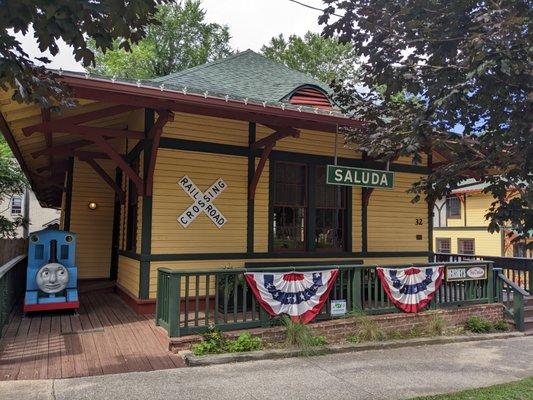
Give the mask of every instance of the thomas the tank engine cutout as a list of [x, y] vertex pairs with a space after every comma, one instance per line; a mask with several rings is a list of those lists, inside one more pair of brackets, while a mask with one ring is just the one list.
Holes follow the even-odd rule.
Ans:
[[47, 230], [31, 233], [29, 243], [26, 292], [23, 310], [25, 312], [65, 309], [75, 309], [79, 308], [77, 285], [77, 270], [75, 262], [76, 234], [67, 231]]

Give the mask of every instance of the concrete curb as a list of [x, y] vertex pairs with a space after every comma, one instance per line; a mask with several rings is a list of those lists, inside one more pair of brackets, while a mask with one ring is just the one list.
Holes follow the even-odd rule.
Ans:
[[301, 356], [301, 355], [310, 356], [356, 352], [371, 350], [379, 350], [406, 347], [411, 347], [427, 345], [457, 343], [498, 339], [505, 339], [525, 336], [524, 332], [509, 332], [507, 333], [476, 334], [408, 339], [394, 340], [379, 342], [372, 342], [357, 344], [346, 343], [334, 345], [327, 345], [311, 349], [303, 355], [300, 350], [288, 349], [278, 349], [236, 353], [230, 353], [199, 356], [194, 355], [191, 351], [182, 351], [178, 353], [185, 361], [188, 367], [204, 366], [249, 361], [268, 360]]

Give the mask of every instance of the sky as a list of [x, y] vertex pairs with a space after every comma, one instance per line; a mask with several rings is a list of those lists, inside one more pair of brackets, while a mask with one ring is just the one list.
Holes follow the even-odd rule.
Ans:
[[[293, 34], [302, 35], [309, 30], [320, 33], [321, 28], [318, 24], [317, 19], [321, 13], [294, 3], [288, 0], [202, 0], [203, 7], [206, 11], [206, 21], [228, 25], [231, 36], [230, 46], [240, 51], [250, 49], [257, 51], [273, 37], [282, 33], [286, 36]], [[48, 54], [44, 54], [53, 61], [46, 67], [74, 71], [83, 71], [83, 67], [75, 61], [70, 48], [61, 41], [59, 54], [54, 57]], [[31, 31], [25, 36], [18, 36], [26, 52], [32, 57], [44, 55], [39, 51]], [[320, 8], [325, 8], [321, 0], [301, 0], [306, 4]]]

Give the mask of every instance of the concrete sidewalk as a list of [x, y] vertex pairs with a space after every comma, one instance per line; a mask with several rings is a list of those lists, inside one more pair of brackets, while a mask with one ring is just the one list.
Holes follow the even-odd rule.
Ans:
[[533, 336], [501, 340], [497, 340], [385, 350], [380, 350], [305, 358], [299, 358], [170, 370], [45, 381], [22, 381], [0, 382], [0, 400], [45, 399], [67, 400], [86, 399], [141, 400], [151, 399], [215, 399], [325, 399], [330, 400], [353, 399], [398, 399], [454, 391], [512, 381], [533, 375]]

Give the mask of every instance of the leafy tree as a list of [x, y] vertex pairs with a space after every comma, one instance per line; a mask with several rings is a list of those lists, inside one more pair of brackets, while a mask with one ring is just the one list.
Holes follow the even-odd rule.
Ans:
[[351, 56], [352, 50], [352, 46], [348, 44], [339, 43], [336, 39], [323, 37], [318, 34], [309, 31], [302, 37], [295, 35], [290, 35], [287, 40], [282, 34], [271, 39], [268, 45], [262, 46], [261, 51], [267, 58], [280, 62], [293, 69], [309, 74], [319, 80], [328, 84], [335, 80], [342, 81], [355, 78], [356, 71], [355, 64]]
[[[12, 157], [12, 154], [4, 138], [0, 134], [0, 192], [2, 195], [0, 198], [0, 211], [4, 211], [5, 208], [10, 206], [10, 200], [13, 195], [22, 195], [27, 184], [27, 180], [19, 167]], [[0, 237], [10, 237], [15, 235], [15, 230], [20, 226], [27, 222], [22, 218], [17, 218], [12, 221], [1, 215], [0, 216]]]
[[96, 52], [96, 66], [89, 69], [96, 74], [126, 78], [137, 78], [142, 79], [158, 77], [202, 64], [231, 54], [229, 43], [230, 37], [228, 27], [213, 23], [205, 23], [205, 12], [201, 7], [200, 0], [187, 0], [183, 2], [173, 3], [159, 6], [154, 17], [156, 23], [146, 26], [147, 36], [131, 47], [131, 53], [120, 47], [116, 40], [112, 50], [106, 52], [98, 51], [95, 40], [91, 42], [90, 48]]
[[[318, 21], [325, 24], [324, 35], [340, 37], [341, 42], [352, 44], [354, 60], [363, 61], [360, 81], [337, 87], [337, 101], [350, 113], [368, 122], [364, 130], [348, 133], [349, 138], [375, 159], [391, 160], [401, 155], [413, 157], [413, 162], [420, 162], [420, 153], [434, 151], [446, 157], [447, 162], [433, 165], [433, 172], [416, 183], [411, 189], [417, 202], [422, 195], [431, 204], [436, 198], [444, 196], [466, 178], [473, 177], [489, 184], [485, 191], [495, 198], [486, 215], [491, 233], [509, 225], [519, 232], [517, 240], [527, 237], [533, 228], [533, 133], [532, 126], [533, 73], [531, 21], [533, 6], [530, 0], [500, 0], [490, 1], [456, 0], [393, 0], [325, 0], [327, 7]], [[332, 18], [333, 12], [342, 16]]]
[[[15, 33], [27, 34], [32, 26], [34, 35], [41, 52], [49, 51], [54, 56], [59, 52], [57, 41], [61, 39], [72, 48], [75, 58], [86, 66], [94, 62], [93, 52], [87, 47], [87, 39], [92, 37], [96, 49], [104, 50], [111, 48], [117, 39], [121, 48], [128, 49], [131, 43], [135, 43], [145, 36], [145, 25], [151, 22], [157, 4], [165, 3], [169, 0], [95, 0], [91, 1], [81, 0], [4, 0], [0, 9], [0, 90], [15, 89], [14, 97], [17, 101], [38, 102], [44, 107], [50, 107], [55, 100], [67, 105], [71, 104], [66, 87], [55, 81], [51, 72], [33, 62], [15, 37]], [[45, 56], [36, 59], [45, 64], [50, 62]]]

